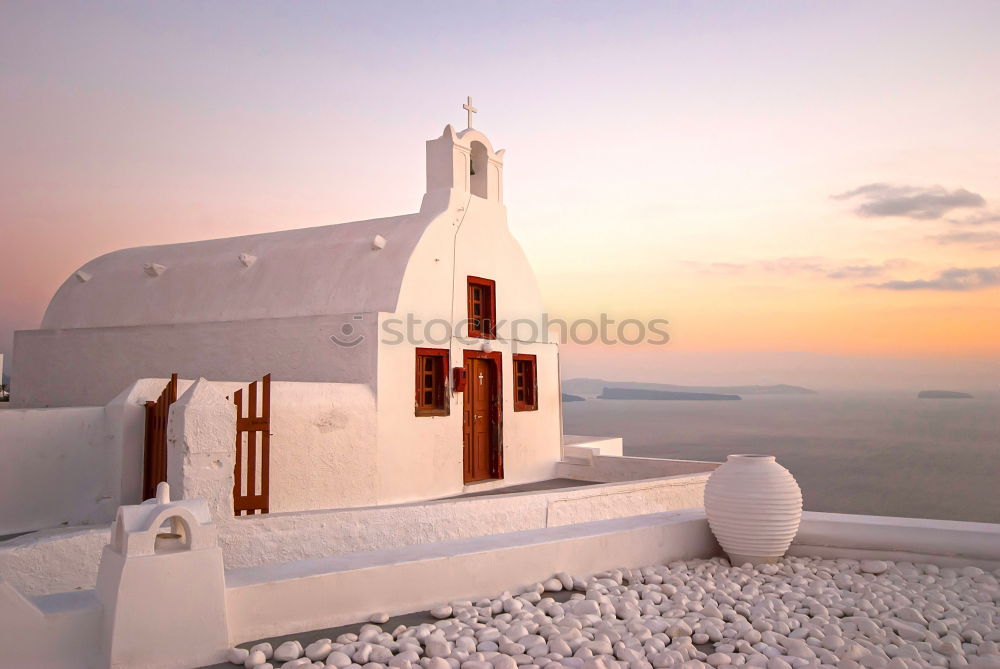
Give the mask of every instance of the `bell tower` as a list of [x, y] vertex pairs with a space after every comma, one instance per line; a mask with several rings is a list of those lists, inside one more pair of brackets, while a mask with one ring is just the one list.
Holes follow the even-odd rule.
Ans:
[[490, 201], [502, 203], [502, 175], [504, 150], [494, 151], [491, 143], [483, 133], [471, 127], [473, 113], [477, 111], [469, 98], [463, 108], [468, 112], [468, 127], [457, 134], [451, 124], [447, 125], [440, 137], [426, 142], [426, 166], [427, 192], [449, 189], [469, 194]]

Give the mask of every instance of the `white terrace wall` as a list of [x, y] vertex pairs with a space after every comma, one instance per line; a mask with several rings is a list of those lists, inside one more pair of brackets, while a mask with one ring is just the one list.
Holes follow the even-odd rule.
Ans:
[[106, 464], [114, 458], [113, 445], [104, 407], [85, 407], [39, 410], [7, 409], [0, 413], [0, 535], [62, 525], [75, 525], [109, 521], [117, 507], [118, 494], [107, 473]]
[[[645, 566], [679, 559], [708, 558], [722, 554], [709, 528], [703, 509], [690, 509], [424, 545], [228, 571], [226, 579], [231, 641], [241, 642], [364, 620], [373, 610], [396, 614], [426, 609], [449, 600], [479, 598], [540, 580], [561, 569], [580, 577], [608, 568]], [[911, 560], [942, 565], [977, 565], [990, 570], [1000, 565], [1000, 525], [992, 524], [805, 512], [799, 534], [808, 543], [793, 543], [792, 554], [858, 559], [877, 554], [883, 559]]]
[[[240, 568], [386, 549], [625, 517], [702, 506], [707, 473], [612, 484], [598, 484], [567, 489], [451, 499], [391, 506], [218, 518], [218, 532], [227, 568]], [[101, 549], [110, 537], [107, 527], [63, 534], [45, 533], [40, 538], [20, 537], [0, 544], [0, 570], [21, 593], [38, 595], [94, 586]]]
[[25, 595], [48, 595], [95, 587], [98, 564], [103, 548], [112, 539], [108, 524], [96, 527], [44, 531], [21, 536], [0, 543], [0, 576]]
[[93, 589], [27, 598], [0, 577], [0, 643], [4, 648], [3, 667], [27, 667], [42, 669], [97, 669], [96, 657], [102, 634], [103, 616], [101, 605]]
[[805, 512], [799, 530], [789, 551], [789, 555], [847, 558], [861, 560], [870, 559], [934, 563], [940, 566], [959, 566], [972, 565], [989, 570], [1000, 569], [1000, 524], [913, 518], [905, 518], [814, 512]]
[[357, 552], [361, 552], [565, 525], [702, 506], [707, 473], [625, 483], [603, 484], [566, 489], [452, 499], [392, 506], [241, 517], [219, 526], [219, 541], [225, 553], [227, 568], [246, 567]]
[[177, 669], [222, 661], [227, 646], [273, 634], [284, 634], [365, 619], [375, 609], [396, 613], [424, 610], [437, 603], [455, 598], [488, 595], [565, 570], [583, 576], [598, 570], [714, 555], [720, 552], [701, 513], [695, 510], [501, 535], [226, 572], [224, 588], [211, 580], [216, 575], [212, 548], [125, 557], [109, 546], [102, 555], [102, 586], [97, 590], [42, 596], [26, 596], [0, 578], [0, 638], [5, 660], [14, 666], [78, 669], [101, 669], [110, 667]]
[[241, 643], [265, 637], [356, 622], [379, 610], [393, 615], [425, 610], [448, 600], [486, 598], [527, 583], [539, 582], [562, 570], [580, 577], [616, 567], [640, 567], [674, 560], [713, 557], [721, 552], [700, 510], [694, 509], [429, 544], [374, 553], [354, 554], [289, 564], [228, 571], [226, 596], [231, 641]]
[[140, 379], [122, 391], [105, 406], [28, 409], [9, 408], [0, 413], [0, 456], [4, 465], [0, 470], [0, 534], [67, 526], [109, 523], [118, 505], [141, 502], [142, 450], [145, 420], [144, 401], [158, 397], [168, 379]]
[[[556, 464], [556, 476], [576, 480], [610, 482], [631, 481], [712, 471], [719, 467], [721, 463], [702, 461], [647, 458], [588, 454], [588, 461], [564, 461]], [[567, 446], [567, 454], [575, 447]]]

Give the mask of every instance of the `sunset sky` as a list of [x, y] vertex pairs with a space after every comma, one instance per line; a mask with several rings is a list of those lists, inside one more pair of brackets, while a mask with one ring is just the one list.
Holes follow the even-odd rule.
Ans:
[[436, 137], [447, 122], [464, 128], [466, 94], [480, 110], [475, 122], [505, 154], [505, 194], [510, 223], [536, 269], [551, 314], [562, 317], [666, 318], [673, 341], [665, 347], [564, 347], [564, 375], [687, 383], [801, 383], [807, 385], [955, 386], [998, 389], [1000, 379], [1000, 2], [841, 2], [835, 3], [609, 2], [124, 3], [5, 1], [0, 7], [0, 353], [11, 354], [13, 330], [35, 328], [58, 284], [89, 258], [122, 247], [204, 239], [415, 212], [424, 189], [424, 140]]

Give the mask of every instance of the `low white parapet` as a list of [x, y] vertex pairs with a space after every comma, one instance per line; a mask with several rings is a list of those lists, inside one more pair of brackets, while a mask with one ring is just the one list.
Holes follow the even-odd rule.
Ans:
[[587, 447], [567, 447], [567, 455], [562, 462], [557, 463], [555, 473], [557, 477], [578, 480], [611, 483], [703, 474], [707, 475], [721, 465], [715, 462], [635, 457], [616, 455], [605, 455]]
[[581, 575], [621, 566], [635, 567], [675, 560], [714, 556], [720, 552], [701, 509], [691, 509], [385, 550], [227, 571], [227, 602], [232, 639], [240, 642], [366, 620], [375, 610], [395, 614], [426, 610], [445, 601], [491, 596], [521, 584], [541, 581], [560, 571]]
[[641, 480], [711, 472], [721, 463], [702, 461], [623, 456], [623, 439], [619, 437], [596, 437], [576, 435], [563, 435], [563, 457], [561, 462], [556, 463], [555, 475], [561, 478], [608, 483]]
[[[558, 570], [582, 575], [617, 567], [633, 567], [682, 559], [713, 557], [722, 553], [707, 524], [703, 509], [698, 508], [518, 532], [227, 571], [227, 594], [232, 638], [242, 641], [364, 620], [375, 610], [396, 614], [428, 609], [439, 603], [457, 599], [474, 599], [544, 579]], [[877, 558], [948, 564], [1000, 566], [1000, 525], [806, 512], [791, 554], [858, 559]]]
[[19, 667], [78, 668], [95, 666], [102, 627], [102, 608], [94, 590], [75, 591], [36, 597], [26, 597], [0, 576], [0, 643], [3, 649], [3, 666]]
[[115, 470], [116, 458], [120, 459], [105, 407], [69, 407], [71, 408], [5, 409], [0, 415], [0, 496], [0, 535], [34, 530], [45, 527], [107, 522], [112, 518], [119, 500]]
[[[628, 517], [496, 535], [227, 571], [227, 595], [232, 637], [239, 642], [365, 620], [374, 610], [397, 614], [426, 609], [449, 600], [480, 598], [543, 579], [560, 570], [582, 575], [617, 567], [634, 567], [680, 559], [707, 558], [721, 554], [701, 508]], [[792, 554], [863, 559], [870, 557], [947, 564], [1000, 566], [1000, 525], [806, 512]]]
[[623, 452], [623, 437], [600, 437], [576, 435], [563, 435], [562, 439], [563, 449], [563, 458], [571, 461], [576, 458], [582, 458], [588, 461], [594, 455], [604, 455], [621, 456]]
[[971, 565], [989, 569], [1000, 568], [1000, 524], [814, 512], [804, 512], [798, 532], [789, 553], [793, 555], [865, 559], [882, 559], [932, 563], [942, 566]]
[[[487, 533], [500, 534], [702, 506], [707, 473], [496, 495], [448, 499], [398, 505], [256, 515], [227, 519], [217, 527], [229, 569], [475, 537]], [[34, 595], [94, 586], [101, 548], [109, 536], [107, 527], [75, 532], [49, 533], [41, 537], [28, 536], [17, 538], [0, 547], [0, 569], [20, 591]]]

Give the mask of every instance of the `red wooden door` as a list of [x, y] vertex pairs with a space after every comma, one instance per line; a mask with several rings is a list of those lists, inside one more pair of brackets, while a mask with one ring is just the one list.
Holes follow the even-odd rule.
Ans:
[[495, 378], [496, 370], [492, 359], [470, 358], [466, 362], [467, 382], [464, 400], [464, 479], [466, 483], [494, 478], [496, 470], [494, 461], [496, 426], [495, 422], [496, 388]]

